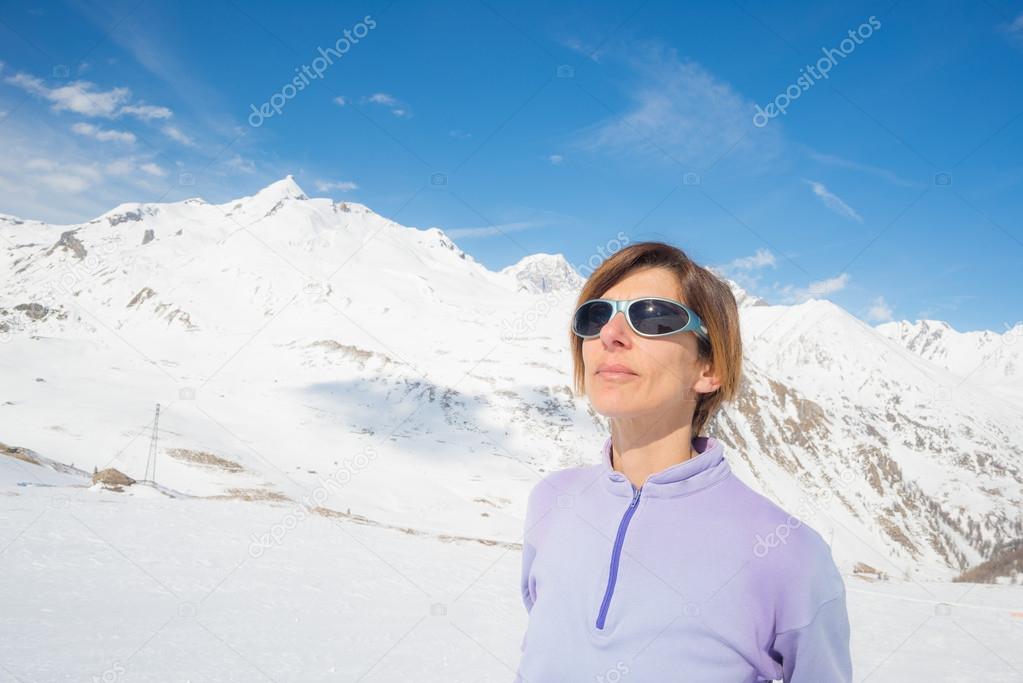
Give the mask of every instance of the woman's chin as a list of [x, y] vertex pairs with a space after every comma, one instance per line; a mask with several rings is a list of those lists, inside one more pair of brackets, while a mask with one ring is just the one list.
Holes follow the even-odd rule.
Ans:
[[608, 390], [598, 390], [592, 393], [590, 399], [594, 411], [603, 416], [609, 418], [629, 417], [643, 412], [642, 407], [635, 402], [634, 398], [612, 388]]

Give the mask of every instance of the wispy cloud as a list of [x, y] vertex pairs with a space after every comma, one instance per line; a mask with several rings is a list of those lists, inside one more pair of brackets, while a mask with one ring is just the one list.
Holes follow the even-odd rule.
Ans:
[[849, 273], [843, 273], [835, 277], [811, 282], [805, 287], [798, 287], [787, 285], [777, 288], [777, 294], [775, 298], [785, 304], [801, 303], [813, 298], [825, 298], [830, 294], [844, 289], [850, 280]]
[[346, 192], [358, 189], [358, 185], [354, 182], [350, 181], [333, 181], [317, 180], [313, 183], [319, 192], [330, 192], [335, 190], [343, 192]]
[[[170, 175], [151, 151], [136, 151], [136, 147], [109, 142], [97, 143], [91, 129], [79, 128], [77, 133], [63, 126], [55, 126], [39, 121], [37, 117], [10, 117], [0, 129], [0, 212], [55, 223], [77, 223], [99, 215], [119, 203], [162, 197], [168, 193]], [[104, 131], [104, 127], [96, 126], [95, 131]], [[166, 172], [162, 177], [157, 169]]]
[[408, 118], [412, 116], [411, 110], [407, 105], [391, 95], [386, 93], [379, 92], [362, 98], [361, 102], [365, 104], [373, 104], [382, 106], [388, 108], [392, 114], [398, 117]]
[[1013, 19], [1013, 21], [1003, 26], [1003, 31], [1008, 34], [1009, 38], [1019, 45], [1023, 45], [1023, 11]]
[[164, 119], [170, 118], [173, 115], [171, 110], [167, 107], [151, 105], [128, 105], [121, 108], [120, 113], [125, 114], [130, 114], [143, 120]]
[[548, 156], [548, 161], [553, 165], [560, 165], [563, 161], [563, 156], [559, 154], [553, 154]]
[[29, 176], [48, 188], [59, 192], [78, 193], [85, 189], [102, 178], [102, 173], [98, 165], [74, 164], [60, 164], [50, 159], [44, 158], [35, 158], [28, 161], [24, 166]]
[[722, 267], [727, 271], [742, 270], [746, 271], [764, 268], [769, 266], [773, 268], [777, 265], [776, 257], [770, 250], [761, 248], [756, 251], [754, 255], [750, 256], [737, 258]]
[[250, 174], [256, 172], [256, 167], [254, 162], [241, 156], [242, 155], [235, 154], [224, 162], [224, 165], [230, 169], [243, 173]]
[[166, 125], [161, 130], [162, 133], [169, 138], [179, 143], [189, 147], [196, 147], [196, 144], [192, 138], [177, 127], [172, 125]]
[[635, 75], [629, 97], [633, 103], [625, 114], [600, 123], [581, 133], [579, 144], [582, 148], [633, 157], [637, 155], [669, 162], [673, 161], [697, 171], [710, 166], [727, 157], [741, 158], [745, 169], [760, 171], [780, 152], [781, 139], [776, 131], [769, 128], [756, 128], [751, 124], [754, 104], [731, 86], [694, 61], [679, 58], [675, 49], [656, 43], [647, 43], [631, 49], [624, 59]]
[[591, 45], [584, 42], [581, 38], [573, 36], [565, 39], [561, 41], [564, 46], [578, 53], [595, 62], [599, 62], [600, 58], [602, 45]]
[[890, 170], [845, 159], [836, 155], [826, 154], [811, 149], [806, 152], [812, 160], [825, 164], [857, 171], [877, 176], [895, 185], [907, 187], [923, 187], [925, 183], [902, 178]]
[[102, 129], [92, 124], [83, 122], [80, 122], [73, 125], [71, 129], [76, 134], [93, 138], [100, 141], [107, 142], [117, 142], [130, 145], [136, 143], [136, 137], [132, 132], [107, 129]]
[[812, 297], [822, 297], [845, 288], [850, 278], [849, 273], [843, 273], [835, 277], [823, 280], [815, 281], [811, 282], [805, 290], [808, 295]]
[[777, 268], [777, 259], [771, 250], [760, 248], [753, 255], [734, 259], [728, 263], [712, 266], [714, 270], [730, 278], [746, 290], [753, 291], [759, 288], [761, 276], [761, 271], [767, 268]]
[[486, 226], [448, 229], [443, 231], [450, 237], [458, 238], [486, 237], [527, 230], [535, 227], [539, 227], [542, 224], [534, 221], [520, 221]]
[[126, 115], [145, 120], [171, 117], [172, 113], [169, 108], [139, 103], [131, 104], [131, 90], [126, 87], [116, 87], [103, 90], [93, 83], [82, 80], [55, 87], [48, 87], [43, 80], [23, 72], [19, 72], [4, 79], [9, 84], [50, 102], [54, 111], [67, 111], [94, 118], [115, 118]]
[[804, 182], [810, 186], [814, 194], [831, 210], [846, 218], [859, 222], [863, 221], [862, 217], [851, 207], [840, 198], [828, 190], [826, 186], [819, 182], [804, 179]]
[[879, 296], [872, 301], [867, 313], [868, 320], [875, 322], [885, 322], [893, 320], [893, 312], [883, 296]]
[[[225, 143], [236, 135], [235, 128], [238, 123], [228, 99], [227, 91], [216, 82], [208, 83], [203, 70], [196, 70], [184, 57], [188, 52], [182, 50], [176, 32], [164, 30], [157, 22], [134, 22], [130, 30], [109, 30], [110, 26], [117, 24], [123, 17], [116, 7], [98, 3], [90, 6], [89, 10], [81, 15], [110, 40], [124, 50], [128, 56], [156, 78], [160, 92], [173, 101], [187, 102], [192, 125], [203, 132], [203, 137], [218, 137]], [[146, 111], [139, 116], [154, 115], [155, 111]]]
[[78, 81], [54, 88], [49, 87], [40, 79], [22, 72], [4, 79], [7, 83], [51, 102], [54, 111], [71, 111], [85, 116], [113, 118], [130, 97], [130, 91], [127, 87], [115, 88], [104, 91], [87, 81]]
[[376, 93], [365, 98], [367, 102], [389, 106], [393, 106], [397, 104], [397, 100], [391, 95], [384, 93]]
[[333, 98], [333, 102], [339, 106], [344, 107], [347, 103], [346, 98], [342, 96], [338, 96]]
[[948, 314], [959, 310], [962, 304], [969, 301], [977, 299], [977, 295], [952, 295], [931, 299], [926, 302], [931, 305], [921, 309], [917, 313], [917, 318], [926, 319], [932, 319], [939, 316], [947, 316]]
[[166, 171], [156, 164], [151, 162], [147, 162], [142, 164], [139, 166], [140, 170], [150, 175], [157, 177], [163, 177], [167, 175]]

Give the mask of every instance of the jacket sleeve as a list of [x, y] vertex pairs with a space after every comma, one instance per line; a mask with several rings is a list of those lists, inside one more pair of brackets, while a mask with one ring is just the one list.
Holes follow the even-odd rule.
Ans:
[[771, 654], [782, 666], [784, 683], [852, 683], [852, 668], [849, 644], [850, 630], [844, 590], [842, 594], [822, 604], [810, 622], [804, 626], [776, 633]]
[[521, 573], [520, 578], [520, 590], [523, 604], [528, 614], [531, 610], [536, 598], [536, 587], [531, 575], [532, 564], [536, 556], [536, 526], [539, 515], [538, 511], [541, 482], [531, 490], [528, 499], [523, 527]]
[[[528, 499], [526, 513], [523, 528], [521, 568], [520, 577], [520, 591], [522, 602], [528, 615], [531, 611], [537, 596], [535, 580], [532, 575], [532, 566], [537, 553], [536, 545], [537, 541], [536, 529], [538, 518], [543, 515], [538, 514], [538, 494], [539, 485], [531, 491]], [[528, 635], [528, 624], [520, 645], [520, 651], [524, 652]]]
[[520, 585], [522, 600], [526, 610], [527, 614], [531, 611], [535, 598], [535, 584], [533, 584], [531, 577], [531, 566], [536, 553], [535, 547], [524, 540], [522, 551], [522, 560]]

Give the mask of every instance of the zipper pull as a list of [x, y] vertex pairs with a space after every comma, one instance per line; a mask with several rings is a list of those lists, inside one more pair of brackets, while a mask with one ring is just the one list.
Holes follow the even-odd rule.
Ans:
[[641, 488], [639, 489], [635, 489], [634, 493], [633, 498], [630, 504], [630, 508], [635, 506], [637, 503], [640, 496]]

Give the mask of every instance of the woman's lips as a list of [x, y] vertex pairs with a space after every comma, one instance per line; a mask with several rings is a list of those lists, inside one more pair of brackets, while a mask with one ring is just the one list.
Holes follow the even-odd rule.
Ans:
[[597, 370], [597, 374], [605, 379], [625, 379], [638, 376], [629, 367], [621, 364], [602, 363]]
[[597, 373], [598, 375], [605, 380], [628, 380], [637, 377], [636, 374], [629, 372], [603, 371]]

